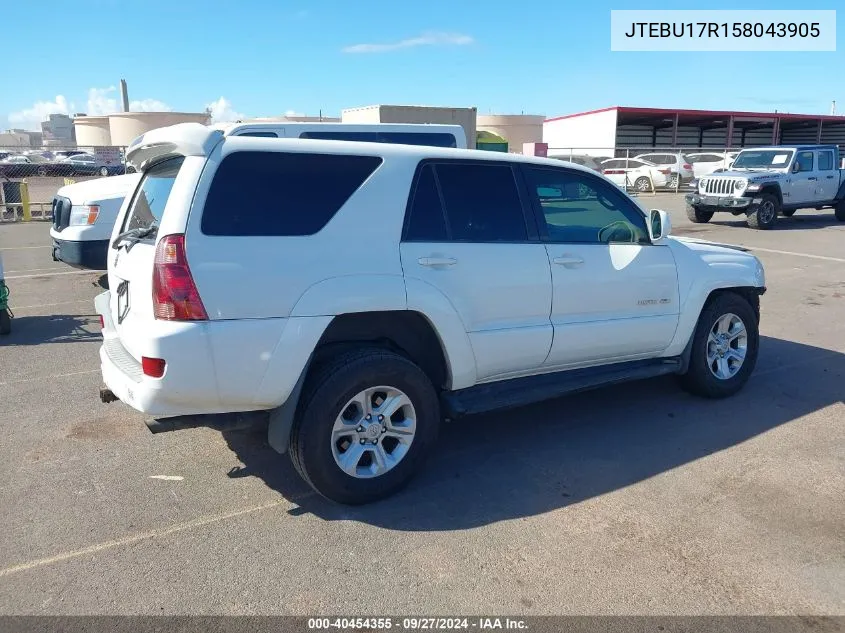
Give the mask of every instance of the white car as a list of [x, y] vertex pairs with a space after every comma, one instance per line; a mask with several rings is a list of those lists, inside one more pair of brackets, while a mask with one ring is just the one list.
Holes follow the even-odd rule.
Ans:
[[606, 160], [601, 163], [602, 174], [624, 189], [632, 188], [636, 191], [641, 192], [649, 191], [653, 188], [666, 187], [671, 171], [667, 168], [663, 168], [644, 160], [632, 158], [616, 158]]
[[73, 267], [82, 269], [105, 270], [110, 237], [119, 211], [127, 194], [134, 190], [140, 179], [139, 173], [90, 180], [64, 186], [58, 190], [52, 201], [52, 212], [53, 224], [50, 230], [52, 241], [52, 256], [54, 261], [61, 261]]
[[669, 168], [668, 181], [666, 185], [668, 188], [675, 189], [691, 181], [694, 177], [694, 171], [693, 166], [687, 156], [681, 153], [652, 152], [635, 156], [635, 158], [655, 164], [662, 170]]
[[289, 452], [297, 471], [319, 493], [341, 503], [363, 503], [387, 496], [405, 484], [433, 449], [441, 419], [526, 403], [623, 380], [676, 373], [687, 390], [709, 397], [726, 397], [741, 389], [755, 367], [758, 350], [759, 297], [766, 289], [761, 261], [742, 249], [669, 236], [669, 217], [663, 210], [644, 211], [609, 180], [583, 167], [552, 159], [479, 151], [371, 143], [236, 137], [190, 123], [156, 130], [128, 150], [128, 158], [140, 166], [143, 177], [115, 227], [108, 264], [109, 288], [94, 300], [103, 325], [100, 354], [105, 403], [118, 398], [139, 411], [158, 416], [258, 410], [270, 410], [268, 442], [278, 451]]
[[699, 179], [712, 173], [718, 169], [729, 169], [739, 152], [702, 152], [700, 153], [685, 154], [693, 166], [694, 178]]

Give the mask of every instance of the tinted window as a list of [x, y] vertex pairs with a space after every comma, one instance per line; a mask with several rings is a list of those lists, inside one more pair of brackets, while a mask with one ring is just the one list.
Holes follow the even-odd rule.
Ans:
[[244, 151], [233, 153], [224, 158], [216, 172], [205, 203], [201, 225], [203, 233], [210, 235], [243, 236], [281, 236], [310, 235], [320, 231], [380, 164], [382, 158], [365, 156], [310, 154]]
[[406, 239], [410, 241], [444, 241], [448, 239], [448, 234], [442, 206], [434, 175], [433, 166], [425, 165], [421, 170], [409, 209], [410, 214], [406, 231]]
[[381, 131], [376, 132], [326, 131], [310, 131], [301, 133], [299, 138], [312, 139], [370, 142], [381, 142], [395, 144], [403, 144], [423, 146], [448, 147], [456, 147], [456, 140], [454, 135], [445, 133], [422, 133]]
[[833, 153], [830, 151], [822, 151], [824, 152], [819, 152], [818, 156], [819, 170], [833, 170]]
[[522, 207], [512, 169], [508, 165], [457, 163], [445, 163], [435, 166], [443, 198], [452, 240], [473, 242], [522, 241], [528, 239]]
[[800, 152], [797, 157], [796, 162], [800, 167], [801, 172], [809, 171], [813, 171], [813, 152]]
[[257, 137], [278, 138], [277, 133], [268, 131], [252, 131], [235, 134], [238, 136]]
[[529, 167], [526, 171], [530, 188], [537, 197], [544, 216], [549, 240], [555, 242], [582, 243], [608, 243], [612, 242], [645, 243], [649, 242], [644, 217], [628, 198], [611, 185], [597, 178], [576, 172]]
[[123, 230], [149, 227], [154, 223], [160, 222], [175, 180], [184, 159], [179, 157], [164, 161], [146, 171], [135, 194], [123, 225]]

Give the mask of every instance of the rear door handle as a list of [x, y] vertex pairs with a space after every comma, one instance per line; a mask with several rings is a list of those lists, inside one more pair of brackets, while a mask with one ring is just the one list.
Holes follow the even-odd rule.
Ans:
[[553, 261], [555, 264], [562, 265], [566, 267], [577, 267], [583, 265], [584, 261], [582, 258], [575, 256], [567, 255], [554, 258]]
[[814, 181], [818, 179], [815, 177], [808, 177], [808, 180]]
[[827, 175], [826, 178], [828, 179], [832, 179], [835, 177], [832, 175]]
[[454, 265], [458, 262], [455, 258], [447, 257], [422, 257], [418, 259], [418, 263], [423, 266], [435, 267], [436, 266], [450, 266]]

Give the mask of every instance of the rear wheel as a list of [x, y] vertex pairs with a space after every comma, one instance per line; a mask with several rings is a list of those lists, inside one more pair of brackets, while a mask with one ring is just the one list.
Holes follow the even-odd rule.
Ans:
[[835, 218], [841, 222], [845, 222], [845, 199], [838, 202], [834, 208]]
[[714, 214], [712, 211], [705, 211], [696, 206], [687, 204], [686, 209], [686, 213], [689, 220], [694, 223], [706, 223], [710, 221]]
[[694, 335], [688, 370], [680, 379], [683, 387], [694, 394], [711, 398], [720, 398], [732, 395], [739, 391], [747, 381], [756, 364], [759, 346], [758, 320], [754, 310], [745, 298], [731, 291], [716, 296], [707, 303], [700, 316]]
[[753, 207], [747, 214], [747, 223], [750, 228], [766, 230], [770, 229], [774, 226], [777, 216], [780, 211], [780, 204], [777, 198], [771, 194], [763, 194], [759, 199], [759, 203]]
[[386, 350], [368, 348], [345, 353], [317, 367], [306, 383], [299, 411], [292, 430], [290, 453], [296, 471], [320, 494], [333, 501], [351, 505], [367, 503], [389, 496], [407, 484], [421, 465], [436, 440], [440, 419], [438, 398], [429, 378], [419, 367], [405, 357]]
[[667, 183], [667, 187], [674, 189], [678, 188], [680, 185], [680, 179], [679, 174], [673, 173]]
[[108, 169], [105, 167], [101, 167], [99, 170], [99, 174], [104, 177], [109, 175]]

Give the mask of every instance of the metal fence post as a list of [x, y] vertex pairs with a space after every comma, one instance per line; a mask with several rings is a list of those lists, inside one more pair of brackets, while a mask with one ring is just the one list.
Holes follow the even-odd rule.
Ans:
[[22, 211], [22, 221], [27, 222], [32, 221], [28, 185], [27, 181], [23, 180], [20, 184], [20, 192]]

